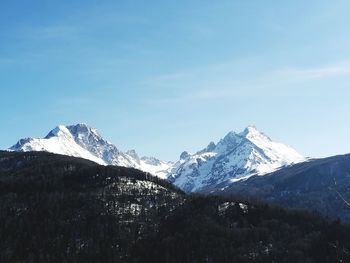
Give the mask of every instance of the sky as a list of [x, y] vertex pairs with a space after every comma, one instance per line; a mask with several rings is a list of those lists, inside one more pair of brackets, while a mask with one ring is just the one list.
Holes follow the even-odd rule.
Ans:
[[211, 141], [217, 141], [232, 130], [239, 132], [249, 125], [254, 125], [273, 139], [293, 147], [305, 156], [322, 157], [350, 152], [350, 15], [350, 0], [300, 0], [288, 1], [234, 0], [148, 1], [35, 0], [1, 0], [0, 5], [0, 118], [1, 127], [0, 149], [8, 148], [22, 137], [42, 137], [59, 124], [86, 123], [98, 129], [104, 138], [114, 143], [122, 150], [135, 149], [139, 154], [175, 161], [183, 150], [194, 152], [203, 148]]

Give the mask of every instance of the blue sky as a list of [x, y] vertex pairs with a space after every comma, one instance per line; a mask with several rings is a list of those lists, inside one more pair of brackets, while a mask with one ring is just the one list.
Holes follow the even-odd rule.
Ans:
[[57, 125], [84, 122], [99, 129], [103, 136], [124, 150], [134, 148], [142, 155], [150, 155], [169, 160], [176, 160], [182, 150], [196, 151], [206, 146], [211, 140], [216, 141], [231, 130], [240, 131], [247, 125], [254, 124], [272, 138], [292, 146], [306, 156], [319, 157], [350, 152], [350, 47], [350, 2], [346, 0], [245, 1], [241, 0], [201, 1], [97, 1], [1, 0], [0, 5], [0, 55], [1, 127], [0, 148], [7, 148], [23, 137], [41, 137]]

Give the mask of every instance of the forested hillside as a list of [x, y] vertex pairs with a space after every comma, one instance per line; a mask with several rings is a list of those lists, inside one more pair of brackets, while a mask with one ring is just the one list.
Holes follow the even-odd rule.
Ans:
[[81, 159], [45, 153], [9, 153], [3, 152], [0, 159], [0, 237], [0, 262], [114, 262], [125, 261], [128, 255], [130, 247], [139, 239], [145, 235], [156, 230], [160, 219], [167, 215], [184, 201], [184, 194], [167, 182], [134, 169], [119, 167], [106, 167]]
[[317, 216], [301, 211], [287, 210], [265, 204], [247, 202], [239, 198], [189, 196], [167, 182], [140, 171], [128, 168], [99, 166], [87, 160], [45, 153], [22, 153], [0, 152], [0, 262], [192, 262], [346, 262], [350, 262], [350, 228], [335, 221], [327, 221]]
[[246, 180], [240, 181], [223, 188], [219, 186], [215, 189], [211, 189], [207, 193], [227, 196], [236, 195], [255, 198], [270, 203], [274, 203], [284, 207], [297, 208], [301, 208], [313, 211], [317, 211], [325, 216], [330, 217], [334, 219], [339, 218], [346, 223], [350, 222], [350, 154], [312, 160], [307, 162], [295, 164], [289, 167], [283, 168], [273, 173], [263, 176], [254, 176]]

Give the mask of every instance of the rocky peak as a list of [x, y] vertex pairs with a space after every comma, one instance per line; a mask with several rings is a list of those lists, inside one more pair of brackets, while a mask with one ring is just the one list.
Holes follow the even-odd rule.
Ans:
[[67, 127], [63, 125], [60, 125], [55, 128], [56, 129], [51, 130], [45, 138], [46, 139], [48, 139], [54, 137], [63, 137], [72, 138], [72, 134], [70, 132], [67, 128]]

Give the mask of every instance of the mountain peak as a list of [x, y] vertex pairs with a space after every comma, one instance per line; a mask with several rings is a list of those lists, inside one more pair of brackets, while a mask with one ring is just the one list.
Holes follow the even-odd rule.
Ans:
[[165, 179], [167, 168], [168, 170], [171, 164], [166, 162], [161, 161], [154, 158], [148, 158], [146, 157], [141, 161], [135, 150], [125, 152], [119, 151], [117, 147], [103, 138], [96, 129], [89, 126], [85, 123], [79, 123], [77, 124], [67, 126], [63, 125], [58, 126], [49, 132], [45, 138], [30, 138], [20, 139], [16, 144], [8, 149], [12, 151], [44, 151], [71, 156], [85, 158], [100, 164], [107, 165], [113, 165], [136, 168], [145, 171]]
[[72, 134], [76, 136], [80, 134], [93, 134], [98, 137], [102, 137], [101, 136], [98, 132], [97, 129], [93, 128], [89, 126], [85, 123], [77, 123], [79, 124], [71, 125], [67, 126], [67, 128]]
[[69, 128], [67, 127], [73, 128], [85, 130], [89, 130], [93, 129], [93, 128], [85, 123], [82, 122], [82, 123], [73, 124], [66, 127]]
[[180, 156], [180, 160], [184, 160], [190, 156], [190, 155], [187, 151], [183, 151], [185, 152], [182, 152]]
[[261, 133], [255, 125], [250, 125], [246, 127], [240, 134], [245, 136], [249, 134], [261, 134], [262, 132]]
[[[217, 150], [221, 151], [221, 150], [228, 150], [233, 148], [237, 145], [240, 140], [241, 142], [241, 137], [236, 132], [232, 131], [228, 133], [224, 138], [220, 140], [216, 146]], [[218, 149], [222, 149], [220, 150]]]
[[255, 126], [250, 125], [240, 133], [230, 132], [216, 144], [211, 142], [207, 148], [192, 155], [184, 155], [186, 159], [182, 158], [174, 167], [173, 172], [174, 183], [185, 191], [201, 191], [206, 188], [216, 187], [216, 185], [228, 185], [238, 180], [254, 175], [263, 175], [273, 171], [281, 167], [304, 161], [304, 157], [291, 148], [278, 142], [273, 142], [270, 138], [260, 131]]
[[271, 141], [271, 139], [266, 135], [263, 132], [259, 131], [257, 127], [253, 125], [250, 125], [246, 127], [243, 132], [242, 131], [239, 135], [244, 137], [248, 139], [256, 139], [258, 138], [264, 140]]
[[244, 131], [249, 132], [259, 132], [258, 128], [254, 125], [248, 125], [245, 129]]
[[48, 139], [52, 137], [72, 137], [72, 136], [70, 132], [67, 128], [66, 126], [62, 125], [58, 125], [58, 126], [49, 132], [45, 138], [46, 139]]
[[127, 154], [136, 160], [139, 160], [140, 159], [138, 155], [134, 149], [126, 151], [126, 155]]
[[216, 145], [212, 140], [208, 145], [206, 149], [206, 151], [213, 151], [216, 147]]

